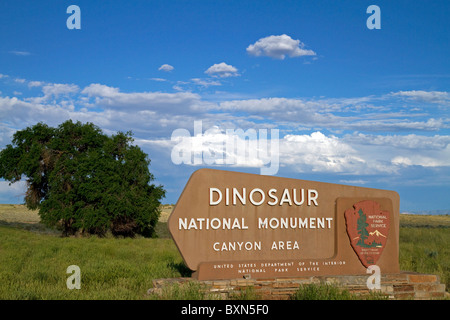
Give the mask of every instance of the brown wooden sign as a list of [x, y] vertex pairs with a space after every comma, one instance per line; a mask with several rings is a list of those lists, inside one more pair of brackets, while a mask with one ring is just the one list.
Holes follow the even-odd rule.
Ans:
[[[399, 271], [398, 260], [398, 233], [399, 197], [396, 192], [343, 185], [209, 169], [200, 169], [191, 176], [168, 222], [169, 230], [187, 266], [197, 272], [198, 279], [263, 278], [309, 276], [313, 275], [364, 274], [368, 265], [377, 263], [382, 273], [394, 273]], [[360, 217], [360, 210], [365, 218]]]

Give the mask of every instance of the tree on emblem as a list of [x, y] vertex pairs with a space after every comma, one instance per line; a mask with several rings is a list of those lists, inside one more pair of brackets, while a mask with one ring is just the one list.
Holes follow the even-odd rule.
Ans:
[[[383, 243], [374, 241], [368, 244], [364, 241], [368, 238], [369, 234], [367, 230], [367, 226], [369, 225], [366, 221], [366, 216], [363, 212], [361, 208], [358, 212], [359, 213], [359, 217], [357, 221], [357, 230], [360, 238], [356, 245], [366, 248], [381, 247]], [[379, 231], [373, 233], [374, 234], [383, 236]], [[371, 236], [373, 234], [371, 233], [370, 233]]]
[[368, 247], [367, 246], [365, 243], [365, 241], [369, 235], [367, 229], [368, 224], [366, 221], [366, 216], [363, 212], [361, 208], [358, 212], [359, 213], [359, 217], [357, 221], [357, 229], [359, 236], [360, 234], [360, 239], [357, 243], [357, 245], [364, 247]]

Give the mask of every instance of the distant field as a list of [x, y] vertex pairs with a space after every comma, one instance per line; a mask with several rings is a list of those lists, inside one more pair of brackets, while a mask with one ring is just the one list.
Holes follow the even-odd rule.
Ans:
[[[167, 220], [172, 210], [172, 206], [164, 206], [156, 230], [159, 238], [149, 239], [138, 237], [134, 239], [113, 238], [109, 236], [104, 238], [93, 237], [85, 238], [61, 238], [60, 233], [47, 228], [39, 223], [38, 211], [30, 211], [20, 205], [0, 205], [0, 299], [150, 299], [146, 294], [147, 289], [152, 288], [152, 279], [189, 276], [190, 272], [186, 267], [167, 230]], [[400, 266], [401, 270], [438, 274], [448, 290], [450, 277], [450, 216], [434, 216], [400, 215]], [[66, 286], [66, 268], [71, 264], [79, 265], [82, 275], [82, 290], [68, 290]]]
[[161, 215], [159, 221], [162, 222], [167, 222], [168, 218], [172, 212], [174, 206], [170, 205], [163, 205], [161, 209]]
[[[49, 229], [40, 223], [40, 218], [37, 210], [28, 210], [25, 205], [9, 204], [0, 204], [0, 226], [9, 226], [23, 229], [35, 232], [60, 235], [60, 232], [55, 230]], [[160, 233], [159, 237], [169, 237], [168, 231], [165, 226], [169, 216], [173, 209], [173, 205], [165, 205], [161, 207], [161, 213], [159, 221], [159, 224], [156, 229]]]
[[37, 210], [33, 211], [27, 209], [25, 205], [5, 204], [0, 204], [0, 220], [8, 222], [31, 223], [36, 223], [41, 222]]
[[[27, 209], [25, 205], [9, 204], [0, 204], [0, 220], [8, 222], [29, 223], [31, 224], [40, 222], [40, 218], [38, 214], [38, 210], [31, 210]], [[161, 208], [161, 215], [159, 220], [166, 223], [169, 216], [173, 209], [173, 205], [163, 205]]]
[[400, 227], [411, 227], [434, 228], [450, 228], [450, 215], [428, 215], [406, 214], [400, 214]]

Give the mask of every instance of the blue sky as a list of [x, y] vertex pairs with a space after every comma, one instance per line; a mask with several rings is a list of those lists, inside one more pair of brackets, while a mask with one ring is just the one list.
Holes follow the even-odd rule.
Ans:
[[[450, 58], [450, 29], [448, 25], [450, 6], [449, 1], [220, 1], [75, 1], [3, 1], [0, 6], [0, 149], [10, 143], [13, 132], [42, 121], [54, 127], [68, 119], [93, 122], [108, 133], [133, 130], [136, 142], [151, 158], [151, 171], [168, 192], [164, 202], [175, 203], [191, 173], [202, 167], [260, 173], [261, 162], [248, 159], [237, 164], [175, 164], [170, 156], [176, 142], [170, 138], [175, 129], [185, 129], [194, 134], [194, 121], [202, 121], [202, 128], [211, 132], [201, 140], [212, 145], [223, 137], [227, 129], [279, 129], [279, 167], [277, 176], [395, 190], [401, 195], [401, 211], [450, 210]], [[22, 201], [25, 184], [0, 181], [0, 203], [18, 203]], [[66, 25], [68, 5], [78, 5], [81, 11], [81, 29], [69, 30]], [[381, 9], [381, 29], [368, 30], [366, 9], [374, 3]]]

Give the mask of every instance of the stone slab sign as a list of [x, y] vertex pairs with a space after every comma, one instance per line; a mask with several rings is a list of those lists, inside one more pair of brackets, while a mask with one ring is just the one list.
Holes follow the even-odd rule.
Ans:
[[186, 264], [200, 280], [248, 278], [254, 279], [330, 275], [366, 274], [367, 266], [376, 264], [382, 273], [398, 273], [399, 223], [399, 195], [392, 191], [277, 177], [209, 169], [200, 169], [192, 174], [168, 221], [169, 230]]

